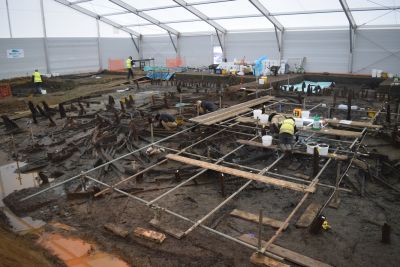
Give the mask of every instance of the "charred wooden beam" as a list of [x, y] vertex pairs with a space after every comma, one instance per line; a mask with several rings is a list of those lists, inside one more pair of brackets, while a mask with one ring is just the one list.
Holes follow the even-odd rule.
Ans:
[[19, 126], [7, 116], [5, 115], [1, 115], [1, 117], [4, 123], [7, 130], [12, 130], [19, 129]]
[[347, 107], [347, 115], [346, 119], [349, 120], [351, 120], [351, 113], [352, 97], [352, 92], [354, 91], [350, 91], [348, 92]]
[[114, 98], [110, 95], [108, 97], [108, 104], [110, 107], [114, 107], [115, 106], [115, 102]]
[[86, 114], [86, 111], [83, 106], [81, 102], [78, 102], [79, 108], [80, 108], [79, 113], [80, 116]]
[[121, 112], [122, 111], [124, 114], [126, 112], [125, 107], [123, 101], [120, 101]]

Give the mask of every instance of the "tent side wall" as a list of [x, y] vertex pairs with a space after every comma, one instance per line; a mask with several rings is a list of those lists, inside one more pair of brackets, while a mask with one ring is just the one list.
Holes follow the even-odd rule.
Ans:
[[[138, 59], [138, 54], [130, 38], [100, 38], [99, 45], [96, 38], [54, 38], [47, 38], [48, 61], [51, 72], [63, 74], [71, 74], [95, 71], [108, 68], [108, 59], [124, 59], [130, 55]], [[349, 73], [350, 51], [349, 30], [311, 30], [309, 31], [286, 31], [283, 36], [283, 58], [293, 58], [306, 57], [305, 71], [310, 72], [320, 72]], [[355, 45], [353, 55], [353, 73], [366, 74], [371, 73], [371, 69], [380, 69], [394, 73], [400, 73], [400, 29], [361, 29], [356, 31]], [[174, 49], [169, 36], [143, 36], [141, 43], [143, 58], [154, 58], [157, 66], [165, 66], [167, 58], [174, 58], [178, 55], [183, 58], [187, 66], [199, 67], [212, 64], [213, 54], [213, 46], [218, 44], [218, 38], [214, 35], [184, 36], [179, 37], [177, 44], [178, 54]], [[43, 38], [0, 38], [0, 79], [30, 75], [35, 68], [46, 73], [45, 43]], [[279, 53], [274, 32], [246, 32], [244, 33], [227, 33], [225, 37], [225, 48], [228, 61], [245, 57], [247, 62], [251, 62], [264, 54], [272, 59], [279, 59]], [[8, 59], [6, 51], [15, 48], [24, 49], [24, 58]]]

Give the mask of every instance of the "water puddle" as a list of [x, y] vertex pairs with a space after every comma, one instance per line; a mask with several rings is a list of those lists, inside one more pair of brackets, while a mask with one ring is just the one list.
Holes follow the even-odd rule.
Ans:
[[59, 234], [53, 233], [45, 233], [39, 238], [38, 243], [43, 247], [62, 260], [69, 267], [79, 267], [83, 266], [90, 267], [130, 267], [127, 263], [112, 255], [98, 250], [95, 245], [73, 237], [65, 237]]
[[[3, 199], [8, 195], [13, 192], [19, 190], [32, 187], [38, 187], [39, 184], [36, 178], [39, 175], [35, 172], [24, 174], [20, 174], [20, 176], [15, 172], [17, 169], [17, 163], [13, 162], [2, 166], [0, 166], [0, 207], [4, 207]], [[19, 168], [27, 164], [19, 161]]]

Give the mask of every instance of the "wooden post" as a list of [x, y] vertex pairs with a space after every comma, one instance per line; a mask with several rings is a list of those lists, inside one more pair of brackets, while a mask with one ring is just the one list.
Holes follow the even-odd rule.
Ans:
[[342, 161], [338, 161], [337, 164], [337, 170], [336, 177], [335, 190], [334, 194], [333, 201], [330, 202], [329, 206], [333, 208], [338, 208], [340, 203], [339, 192], [338, 187], [339, 189], [339, 184], [340, 178]]
[[351, 92], [353, 91], [349, 91], [348, 94], [347, 112], [347, 116], [346, 118], [347, 120], [351, 120], [351, 110], [352, 100], [352, 96]]
[[37, 120], [36, 115], [37, 117], [37, 110], [34, 105], [31, 101], [28, 101], [28, 105], [32, 115], [33, 121], [36, 125], [38, 123]]
[[386, 110], [386, 121], [390, 126], [391, 120], [391, 110], [390, 103], [387, 103]]
[[62, 103], [60, 103], [59, 106], [59, 110], [60, 118], [65, 118], [66, 116], [66, 112]]
[[20, 185], [22, 185], [22, 180], [20, 168], [19, 164], [18, 155], [15, 144], [14, 136], [12, 134], [11, 136], [12, 144], [14, 152], [14, 153], [16, 160], [17, 170], [18, 174], [18, 178], [17, 178], [19, 181]]
[[312, 178], [313, 178], [318, 174], [319, 170], [319, 161], [320, 159], [318, 150], [315, 146], [314, 148], [313, 159], [313, 171], [311, 179]]
[[258, 250], [260, 251], [262, 248], [262, 228], [263, 218], [262, 209], [260, 209], [259, 212], [259, 225], [258, 242]]
[[226, 196], [225, 191], [225, 186], [224, 179], [225, 181], [224, 173], [221, 173], [220, 176], [220, 181], [221, 193], [222, 197], [225, 197]]

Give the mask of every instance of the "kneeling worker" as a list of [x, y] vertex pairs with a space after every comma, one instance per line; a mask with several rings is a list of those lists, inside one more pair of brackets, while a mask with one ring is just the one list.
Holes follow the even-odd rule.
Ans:
[[217, 110], [218, 109], [216, 105], [213, 102], [209, 101], [204, 101], [198, 100], [196, 103], [197, 110], [199, 114], [205, 114], [209, 112], [213, 112]]
[[293, 148], [293, 139], [294, 135], [297, 130], [295, 124], [295, 120], [292, 118], [288, 118], [284, 120], [283, 121], [280, 127], [279, 134], [279, 141], [281, 149], [285, 152], [290, 152]]
[[160, 113], [155, 116], [155, 118], [158, 122], [159, 120], [159, 127], [161, 127], [161, 125], [167, 130], [172, 130], [177, 128], [177, 125], [175, 117], [168, 113]]

